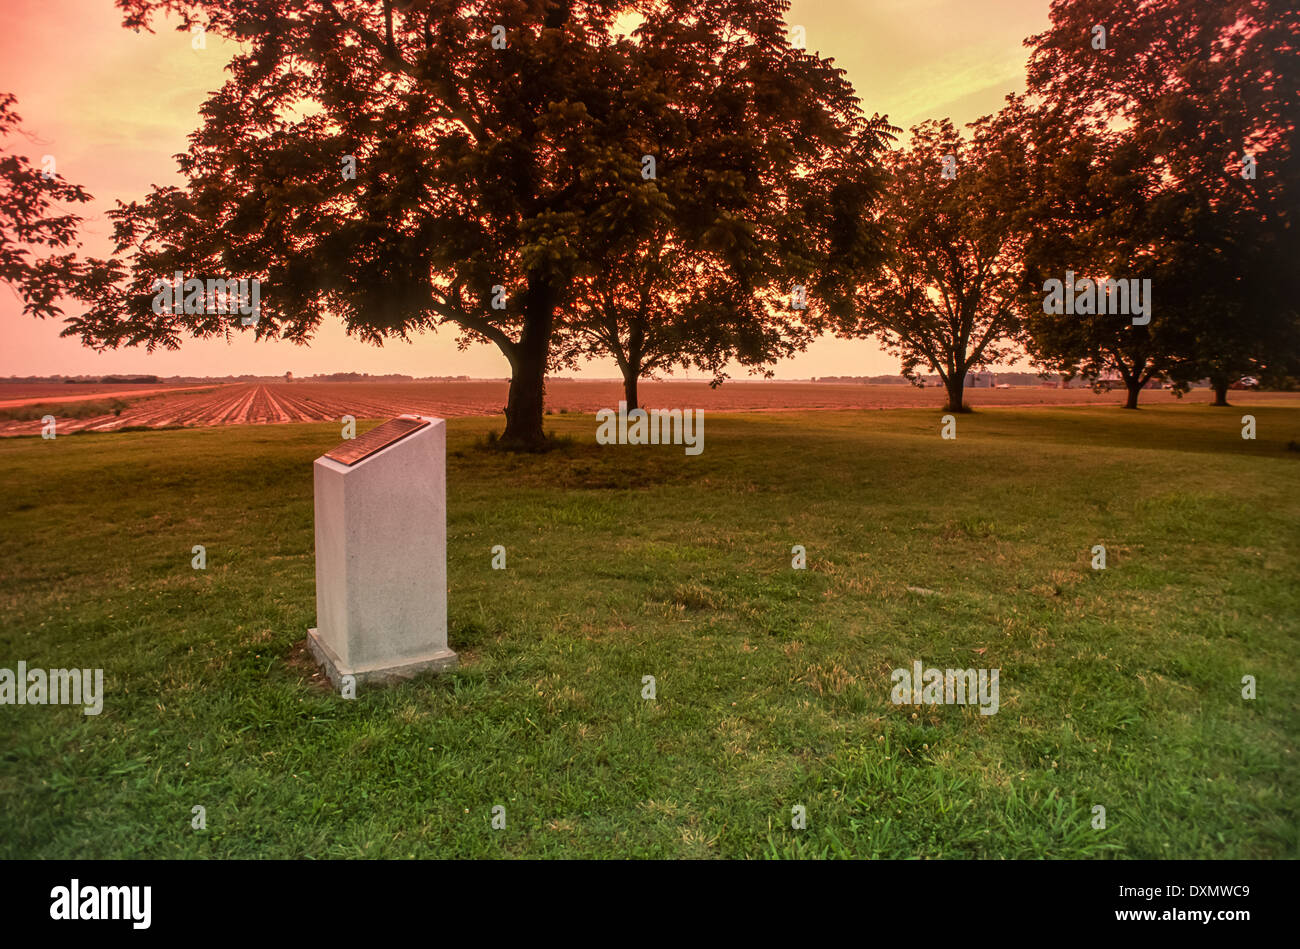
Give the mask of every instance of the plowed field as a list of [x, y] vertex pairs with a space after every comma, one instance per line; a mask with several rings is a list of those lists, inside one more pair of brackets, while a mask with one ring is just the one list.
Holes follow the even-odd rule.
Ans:
[[[102, 398], [133, 399], [120, 413], [79, 419], [60, 415], [56, 407], [75, 400], [52, 397], [39, 400], [53, 409], [60, 435], [82, 430], [107, 431], [129, 426], [160, 428], [337, 420], [347, 414], [360, 419], [389, 417], [408, 412], [446, 417], [500, 415], [507, 400], [507, 381], [467, 381], [463, 382], [236, 384], [198, 390], [189, 389], [158, 392], [100, 392]], [[940, 407], [945, 399], [942, 390], [899, 386], [739, 381], [713, 389], [703, 382], [642, 382], [639, 396], [644, 407], [699, 409], [715, 412]], [[1121, 392], [1095, 394], [1086, 389], [1013, 388], [967, 390], [967, 401], [973, 405], [1030, 406], [1121, 402]], [[547, 405], [550, 410], [587, 413], [616, 406], [623, 393], [619, 383], [606, 381], [553, 381], [548, 384]], [[0, 419], [0, 435], [37, 434], [42, 429], [40, 420]], [[1298, 398], [1276, 393], [1232, 392], [1233, 403]], [[1150, 389], [1142, 394], [1143, 405], [1174, 402], [1171, 393]], [[1199, 389], [1185, 397], [1185, 401], [1207, 402], [1211, 393]], [[44, 393], [20, 393], [30, 398]]]

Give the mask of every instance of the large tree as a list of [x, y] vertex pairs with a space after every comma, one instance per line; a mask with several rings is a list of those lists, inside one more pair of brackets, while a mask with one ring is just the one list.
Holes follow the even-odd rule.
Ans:
[[[566, 332], [583, 277], [612, 267], [629, 234], [644, 233], [654, 208], [641, 179], [643, 144], [660, 130], [706, 106], [732, 123], [716, 125], [715, 161], [690, 202], [668, 209], [673, 229], [706, 236], [742, 274], [753, 269], [744, 162], [754, 150], [727, 151], [739, 135], [761, 135], [772, 118], [777, 142], [840, 115], [846, 92], [828, 86], [824, 61], [790, 55], [782, 3], [768, 0], [332, 0], [119, 0], [128, 26], [145, 27], [164, 11], [243, 44], [225, 85], [206, 102], [188, 153], [179, 157], [185, 188], [161, 188], [115, 212], [118, 255], [93, 265], [83, 290], [92, 306], [71, 324], [89, 345], [177, 346], [185, 335], [209, 336], [239, 331], [239, 321], [216, 314], [153, 313], [153, 281], [173, 274], [260, 280], [261, 309], [256, 334], [308, 341], [326, 313], [340, 315], [349, 331], [375, 343], [451, 323], [463, 344], [486, 339], [499, 347], [513, 369], [504, 441], [523, 448], [542, 444], [544, 381], [557, 338]], [[625, 37], [616, 26], [633, 14], [675, 28]], [[806, 115], [792, 123], [784, 94], [792, 88]], [[341, 172], [355, 162], [355, 178]]]
[[838, 321], [838, 333], [847, 336], [875, 335], [889, 352], [900, 356], [903, 376], [915, 380], [918, 367], [927, 366], [939, 375], [947, 391], [947, 410], [965, 411], [963, 397], [966, 375], [1009, 354], [1018, 328], [1018, 299], [1021, 238], [1005, 206], [1014, 203], [1022, 178], [1019, 144], [991, 119], [972, 124], [970, 137], [962, 136], [949, 120], [927, 122], [912, 128], [908, 145], [889, 154], [888, 182], [878, 210], [886, 250], [884, 267], [859, 275], [853, 305]]
[[[770, 375], [769, 363], [802, 349], [825, 326], [826, 306], [843, 302], [843, 274], [863, 275], [881, 263], [880, 236], [873, 220], [859, 212], [876, 201], [881, 186], [880, 155], [895, 130], [880, 116], [862, 120], [839, 77], [829, 72], [821, 78], [834, 85], [824, 91], [797, 87], [782, 96], [786, 127], [749, 128], [729, 139], [721, 131], [735, 120], [696, 113], [692, 133], [684, 129], [648, 147], [666, 156], [648, 190], [653, 193], [651, 226], [643, 233], [632, 234], [609, 268], [581, 277], [569, 331], [559, 352], [566, 365], [590, 355], [611, 355], [621, 371], [628, 408], [638, 407], [638, 379], [676, 366], [703, 369], [720, 385], [731, 363]], [[709, 218], [688, 209], [698, 201], [721, 202], [746, 225], [744, 245], [719, 239], [711, 225], [701, 232], [690, 225]], [[825, 114], [817, 124], [808, 125], [807, 95], [840, 103], [841, 115]], [[724, 181], [721, 195], [701, 196], [699, 181]], [[724, 178], [715, 173], [722, 163], [744, 171]]]
[[614, 258], [607, 270], [580, 278], [580, 290], [574, 296], [573, 317], [556, 353], [556, 365], [571, 366], [588, 357], [613, 357], [623, 381], [624, 398], [630, 410], [640, 407], [639, 380], [676, 368], [697, 368], [712, 374], [714, 384], [722, 382], [729, 359], [753, 366], [796, 350], [808, 336], [794, 314], [756, 292], [745, 293], [710, 253], [693, 253], [679, 243], [666, 232]]
[[[1130, 192], [1152, 229], [1149, 258], [1159, 263], [1163, 274], [1154, 286], [1161, 326], [1152, 355], [1183, 383], [1208, 375], [1216, 390], [1216, 404], [1226, 404], [1227, 385], [1245, 372], [1264, 375], [1291, 372], [1300, 358], [1300, 272], [1294, 264], [1300, 256], [1300, 141], [1300, 8], [1287, 0], [1147, 0], [1054, 0], [1049, 30], [1026, 41], [1033, 49], [1028, 75], [1030, 91], [1044, 103], [1051, 121], [1066, 125], [1089, 125], [1123, 136], [1130, 166], [1147, 165], [1148, 187]], [[1106, 29], [1104, 49], [1101, 45], [1097, 26]]]
[[[1127, 130], [1108, 129], [1098, 122], [1048, 107], [1022, 111], [1015, 121], [1025, 143], [1027, 196], [1016, 218], [1024, 234], [1022, 299], [1025, 313], [1024, 343], [1037, 365], [1069, 375], [1078, 373], [1103, 387], [1116, 378], [1126, 391], [1125, 408], [1136, 409], [1143, 386], [1171, 370], [1183, 331], [1174, 306], [1163, 290], [1179, 279], [1183, 258], [1167, 238], [1172, 207], [1162, 192], [1160, 167], [1143, 141]], [[1115, 287], [1110, 298], [1096, 298], [1098, 281], [1124, 281], [1124, 298]], [[1122, 301], [1130, 312], [1140, 303], [1147, 313], [1117, 312]], [[1152, 292], [1138, 296], [1132, 293], [1133, 281]], [[1087, 310], [1073, 304], [1076, 297], [1087, 301]]]
[[[85, 203], [92, 199], [81, 187], [69, 183], [50, 167], [37, 168], [24, 156], [10, 152], [7, 145], [0, 148], [0, 281], [9, 285], [22, 302], [24, 312], [43, 318], [60, 316], [62, 311], [57, 302], [70, 288], [80, 270], [74, 253], [51, 253], [75, 245], [81, 217], [61, 206], [60, 202]], [[16, 99], [12, 94], [0, 93], [0, 143], [22, 135], [21, 120], [15, 109]]]

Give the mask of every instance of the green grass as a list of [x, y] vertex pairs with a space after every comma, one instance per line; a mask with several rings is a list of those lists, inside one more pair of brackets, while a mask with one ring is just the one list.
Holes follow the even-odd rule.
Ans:
[[130, 401], [119, 399], [106, 399], [102, 400], [86, 400], [63, 403], [53, 402], [0, 408], [0, 419], [26, 421], [43, 419], [47, 414], [59, 418], [87, 419], [110, 414], [120, 415], [122, 410], [131, 405]]
[[[959, 418], [956, 441], [940, 440], [938, 413], [918, 410], [707, 416], [704, 454], [688, 459], [680, 447], [597, 447], [592, 416], [552, 416], [547, 428], [573, 441], [546, 455], [517, 456], [479, 448], [500, 419], [449, 422], [449, 636], [462, 668], [344, 700], [314, 684], [300, 644], [314, 620], [312, 459], [339, 441], [336, 424], [270, 426], [1, 441], [0, 667], [103, 667], [107, 697], [97, 718], [68, 707], [0, 707], [0, 857], [1016, 857], [1231, 858], [1300, 856], [1296, 738], [1300, 455], [1284, 447], [1300, 434], [1300, 412], [1281, 401], [1242, 410], [1180, 404], [1127, 413], [1113, 407], [992, 409]], [[988, 717], [969, 707], [891, 705], [891, 668], [925, 665], [1000, 668], [1001, 711]], [[1239, 438], [1243, 411], [1259, 419], [1258, 441]], [[1092, 545], [1107, 546], [1108, 570], [1089, 569]], [[490, 570], [492, 545], [507, 546], [508, 570]], [[807, 547], [808, 570], [791, 570], [791, 545]], [[192, 545], [207, 545], [208, 569], [191, 569]], [[658, 699], [641, 699], [642, 675], [656, 676]], [[207, 830], [190, 829], [192, 806], [207, 808]], [[1244, 674], [1258, 677], [1258, 699], [1241, 698]], [[808, 829], [790, 828], [794, 804], [807, 807]], [[1107, 807], [1107, 829], [1091, 829], [1092, 805]], [[490, 829], [495, 804], [507, 807], [507, 829]]]

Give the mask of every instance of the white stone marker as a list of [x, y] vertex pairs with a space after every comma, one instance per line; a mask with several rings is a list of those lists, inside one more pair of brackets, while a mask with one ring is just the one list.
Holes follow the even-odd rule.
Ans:
[[314, 485], [317, 628], [308, 630], [309, 649], [336, 686], [344, 675], [353, 675], [358, 683], [393, 681], [427, 671], [456, 667], [457, 655], [447, 647], [446, 574], [445, 432], [444, 420], [406, 414], [342, 444], [314, 461]]

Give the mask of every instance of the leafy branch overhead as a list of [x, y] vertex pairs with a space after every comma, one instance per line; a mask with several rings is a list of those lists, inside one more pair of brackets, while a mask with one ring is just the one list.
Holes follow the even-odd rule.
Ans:
[[[7, 283], [22, 300], [24, 313], [44, 318], [61, 316], [63, 311], [55, 302], [67, 293], [81, 270], [74, 253], [56, 254], [48, 251], [75, 246], [82, 217], [60, 207], [60, 202], [83, 204], [92, 198], [82, 187], [71, 184], [49, 167], [37, 168], [21, 155], [0, 151], [0, 282]], [[16, 99], [12, 94], [0, 93], [0, 140], [22, 134], [21, 118], [15, 110]]]

